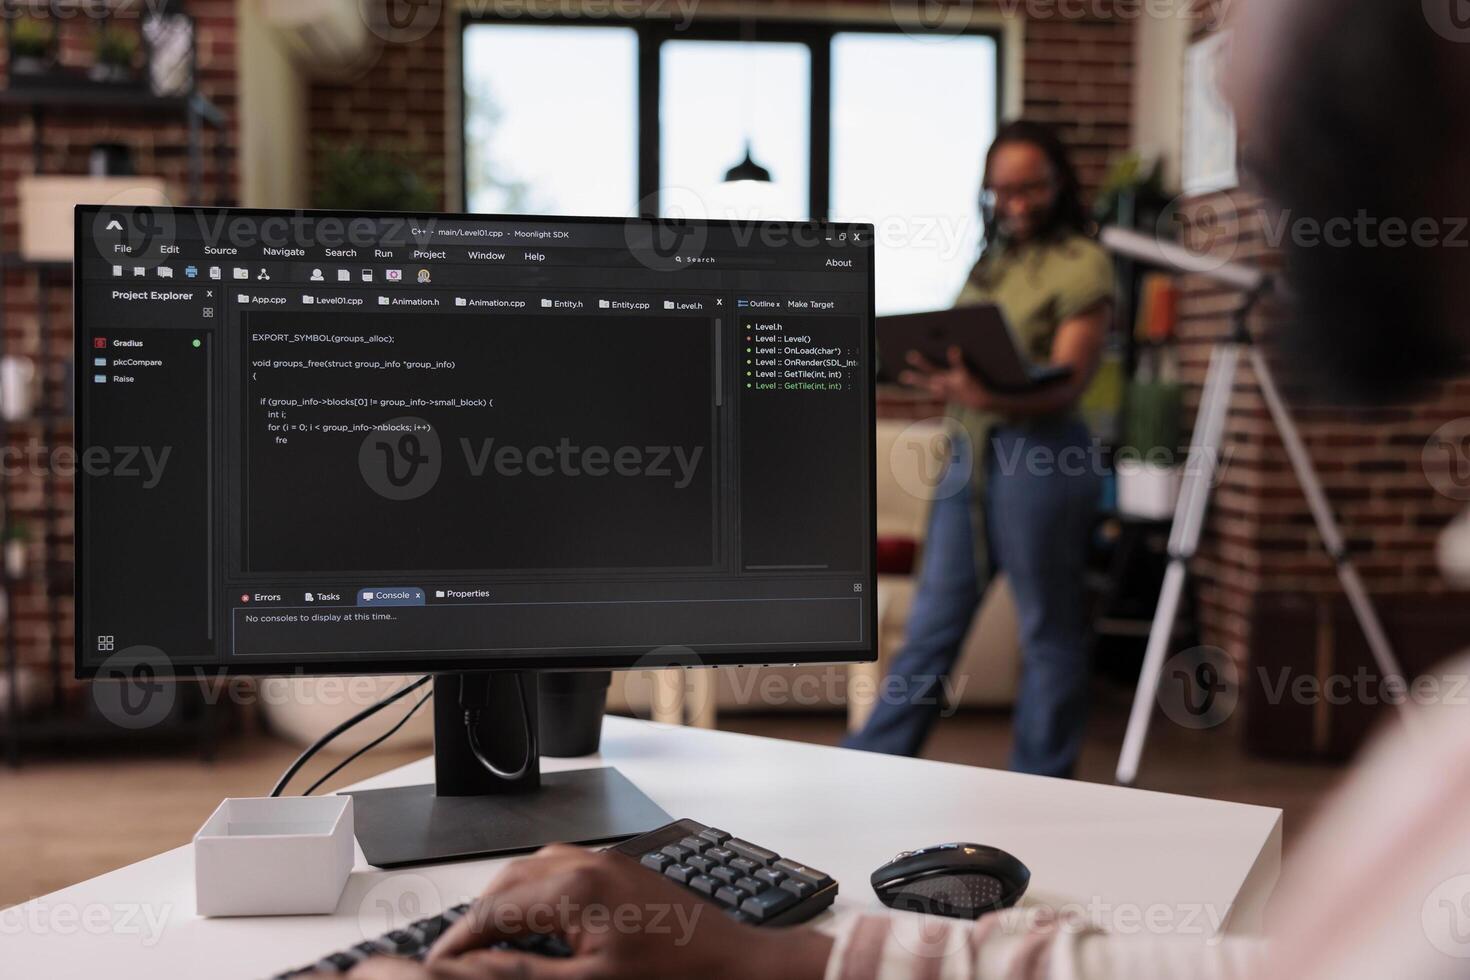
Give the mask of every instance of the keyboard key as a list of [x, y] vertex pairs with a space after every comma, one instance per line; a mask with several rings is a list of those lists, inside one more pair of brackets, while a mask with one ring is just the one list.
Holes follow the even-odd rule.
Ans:
[[732, 869], [742, 874], [747, 875], [753, 874], [756, 870], [760, 869], [762, 865], [745, 857], [737, 857], [728, 862], [728, 866]]
[[425, 944], [430, 945], [444, 932], [448, 923], [441, 917], [436, 916], [415, 922], [413, 926], [422, 937]]
[[663, 847], [660, 852], [676, 861], [681, 863], [687, 858], [694, 854], [689, 849], [676, 844]]
[[707, 828], [700, 832], [699, 836], [705, 839], [715, 846], [722, 846], [730, 839], [731, 835], [721, 830], [714, 828]]
[[692, 856], [685, 861], [686, 865], [693, 868], [703, 874], [708, 874], [710, 870], [721, 865], [701, 855], [702, 856]]
[[774, 869], [781, 871], [790, 876], [808, 882], [816, 888], [821, 888], [831, 883], [832, 879], [824, 873], [788, 860], [778, 860], [773, 865]]
[[769, 866], [780, 859], [780, 855], [775, 852], [758, 846], [746, 841], [732, 838], [724, 844], [726, 848], [763, 866]]
[[771, 888], [745, 899], [740, 906], [740, 910], [750, 915], [758, 921], [766, 919], [778, 914], [796, 903], [798, 899], [788, 891], [778, 888]]
[[362, 960], [382, 953], [382, 950], [375, 941], [365, 941], [352, 947], [349, 952], [357, 954]]
[[690, 879], [695, 876], [696, 872], [688, 866], [680, 865], [673, 865], [664, 870], [664, 875], [681, 884], [687, 884]]
[[711, 846], [713, 846], [711, 842], [694, 837], [685, 837], [678, 842], [678, 845], [686, 848], [695, 854], [700, 854]]
[[728, 884], [732, 885], [742, 876], [730, 868], [721, 866], [716, 866], [708, 872], [709, 875], [724, 884]]
[[721, 864], [726, 864], [737, 856], [734, 852], [721, 847], [716, 847], [705, 851], [704, 856]]
[[696, 875], [689, 880], [688, 885], [691, 889], [704, 895], [712, 897], [717, 889], [721, 886], [719, 881], [707, 875]]
[[653, 852], [644, 855], [640, 862], [644, 866], [661, 873], [668, 867], [676, 862], [668, 856], [657, 852]]
[[406, 955], [414, 950], [418, 945], [417, 937], [408, 930], [400, 929], [389, 932], [377, 941], [385, 947], [386, 951], [398, 955]]
[[315, 967], [322, 972], [346, 972], [354, 967], [359, 961], [359, 957], [353, 954], [345, 952], [338, 952], [325, 957]]
[[767, 869], [763, 868], [755, 872], [754, 877], [770, 886], [778, 886], [787, 878], [783, 872], [772, 869]]
[[748, 876], [738, 879], [734, 884], [754, 895], [766, 890], [769, 886], [762, 882]]
[[808, 882], [794, 878], [788, 878], [779, 885], [779, 887], [794, 895], [799, 899], [804, 899], [813, 894], [816, 889]]
[[717, 901], [734, 909], [739, 909], [742, 903], [749, 895], [743, 890], [731, 885], [725, 885], [716, 890], [714, 897]]

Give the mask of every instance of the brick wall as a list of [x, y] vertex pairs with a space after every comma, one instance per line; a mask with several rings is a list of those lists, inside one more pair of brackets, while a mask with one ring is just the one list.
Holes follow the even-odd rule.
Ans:
[[[1427, 441], [1441, 424], [1470, 415], [1469, 378], [1443, 384], [1430, 397], [1411, 405], [1372, 410], [1339, 406], [1292, 410], [1359, 569], [1410, 672], [1445, 652], [1442, 644], [1409, 639], [1425, 616], [1467, 611], [1465, 594], [1452, 591], [1440, 576], [1434, 555], [1439, 532], [1464, 505], [1435, 491], [1421, 458]], [[1313, 600], [1295, 605], [1306, 618], [1340, 618], [1340, 588], [1334, 564], [1328, 560], [1251, 368], [1242, 366], [1222, 448], [1225, 464], [1194, 571], [1197, 577], [1204, 641], [1227, 649], [1239, 664], [1255, 667], [1286, 653], [1257, 623], [1269, 606], [1279, 620], [1278, 600], [1285, 595]], [[1212, 347], [1228, 335], [1238, 294], [1186, 276], [1180, 307], [1180, 354], [1188, 417], [1193, 419]], [[1278, 270], [1281, 260], [1267, 239], [1263, 201], [1247, 187], [1184, 202], [1185, 222], [1229, 230], [1209, 252]], [[1291, 326], [1288, 313], [1267, 309], [1253, 319], [1252, 332], [1259, 339]], [[1359, 646], [1356, 622], [1349, 617], [1334, 646]], [[1338, 748], [1349, 749], [1368, 719], [1364, 713], [1354, 735]], [[1271, 720], [1257, 717], [1251, 723], [1269, 725]], [[1351, 672], [1340, 662], [1331, 669]]]
[[[49, 660], [53, 634], [65, 658], [64, 674], [71, 674], [72, 612], [70, 578], [48, 583], [44, 575], [42, 536], [49, 536], [62, 571], [69, 577], [72, 554], [72, 483], [68, 475], [56, 476], [53, 519], [47, 522], [44, 467], [13, 463], [7, 468], [12, 498], [11, 520], [24, 521], [31, 533], [29, 574], [16, 584], [9, 622], [0, 628], [14, 628], [22, 663], [40, 665]], [[183, 116], [160, 117], [147, 112], [52, 109], [44, 117], [40, 131], [41, 173], [85, 174], [92, 145], [103, 141], [130, 145], [138, 173], [164, 177], [172, 201], [188, 204], [188, 133]], [[0, 276], [0, 310], [5, 352], [35, 358], [47, 409], [54, 419], [50, 444], [69, 447], [73, 433], [65, 399], [65, 377], [73, 343], [70, 274], [64, 269], [7, 268]], [[236, 103], [235, 0], [186, 0], [185, 8], [196, 20], [199, 89], [231, 121], [223, 138], [233, 147]], [[18, 249], [17, 178], [36, 171], [32, 150], [36, 130], [28, 109], [0, 107], [0, 252], [13, 256]], [[215, 167], [215, 133], [205, 128], [202, 194], [204, 202], [234, 198], [237, 178], [231, 153], [222, 169]], [[49, 459], [44, 450], [48, 429], [43, 420], [31, 419], [9, 424], [10, 460]], [[62, 58], [68, 64], [85, 65], [91, 57], [85, 18], [73, 18], [62, 33]], [[47, 588], [58, 596], [54, 617], [48, 617]], [[0, 87], [7, 76], [4, 47], [0, 44]], [[43, 339], [42, 319], [50, 326]], [[43, 275], [50, 287], [40, 290]]]
[[[1026, 115], [1057, 125], [1074, 151], [1083, 184], [1090, 192], [1099, 185], [1111, 161], [1130, 146], [1134, 21], [1128, 17], [1066, 17], [1051, 4], [1008, 1], [1005, 6], [991, 2], [996, 9], [1034, 9], [1026, 25], [1023, 102]], [[430, 179], [443, 186], [445, 158], [456, 151], [459, 134], [445, 124], [448, 76], [445, 57], [458, 41], [458, 20], [448, 13], [435, 31], [412, 43], [385, 43], [368, 63], [349, 77], [312, 84], [310, 111], [313, 137], [320, 143], [359, 142], [370, 146], [407, 151], [425, 161]], [[884, 13], [889, 7], [852, 2], [852, 9]], [[793, 4], [782, 4], [789, 17]]]

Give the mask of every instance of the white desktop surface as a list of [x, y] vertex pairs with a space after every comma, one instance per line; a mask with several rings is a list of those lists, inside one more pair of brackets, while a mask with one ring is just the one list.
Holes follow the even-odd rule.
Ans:
[[[1197, 931], [1228, 913], [1230, 931], [1254, 931], [1279, 869], [1281, 838], [1280, 810], [866, 753], [609, 717], [598, 758], [542, 761], [545, 771], [614, 764], [674, 818], [687, 817], [713, 825], [826, 871], [841, 883], [835, 914], [882, 910], [868, 885], [871, 872], [903, 850], [950, 841], [974, 841], [1007, 849], [1030, 867], [1033, 877], [1024, 904], [1073, 905], [1115, 932]], [[379, 872], [359, 860], [333, 915], [207, 919], [194, 915], [192, 850], [186, 845], [0, 913], [0, 975], [20, 978], [257, 978], [315, 961], [321, 956], [478, 894], [502, 858]], [[432, 761], [425, 759], [367, 780], [354, 789], [432, 782]], [[99, 833], [106, 833], [106, 814], [98, 814]]]

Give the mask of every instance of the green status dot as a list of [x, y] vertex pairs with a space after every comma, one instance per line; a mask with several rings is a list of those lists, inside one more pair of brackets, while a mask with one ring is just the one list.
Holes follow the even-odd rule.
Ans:
[[201, 347], [201, 341], [197, 338], [192, 341], [192, 345], [195, 349]]

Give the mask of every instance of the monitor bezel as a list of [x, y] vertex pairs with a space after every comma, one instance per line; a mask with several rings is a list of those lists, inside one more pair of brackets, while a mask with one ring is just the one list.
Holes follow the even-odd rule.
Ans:
[[[281, 661], [167, 664], [164, 672], [152, 657], [125, 658], [122, 651], [97, 664], [84, 662], [82, 540], [86, 502], [86, 480], [76, 479], [73, 485], [73, 674], [79, 681], [122, 676], [129, 670], [146, 664], [158, 677], [185, 680], [224, 676], [278, 677], [387, 676], [503, 670], [568, 671], [603, 670], [640, 670], [680, 667], [796, 666], [874, 663], [878, 659], [877, 540], [876, 271], [874, 225], [860, 222], [689, 219], [677, 222], [716, 227], [806, 228], [865, 233], [869, 241], [867, 340], [872, 363], [865, 376], [868, 387], [868, 515], [865, 642], [859, 649], [843, 643], [832, 650], [806, 649], [775, 657], [769, 648], [740, 647], [716, 652], [689, 650], [687, 656], [666, 645], [637, 654], [600, 652], [597, 648], [563, 649], [549, 657], [546, 651], [527, 650], [480, 659], [472, 657], [402, 659], [398, 654], [371, 660], [327, 660], [285, 663]], [[152, 207], [174, 214], [328, 218], [349, 221], [355, 218], [412, 219], [623, 225], [633, 222], [654, 224], [667, 219], [453, 212], [215, 207]], [[77, 268], [93, 217], [103, 211], [140, 210], [137, 206], [77, 205], [74, 210], [73, 298], [73, 364], [85, 364], [84, 289]], [[84, 444], [83, 386], [75, 383], [72, 395], [73, 451]]]

